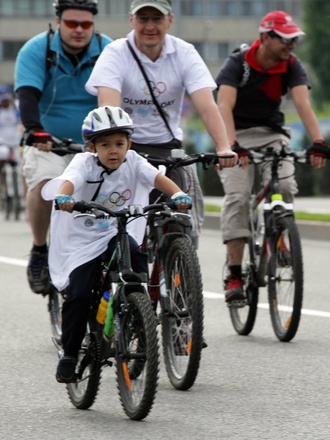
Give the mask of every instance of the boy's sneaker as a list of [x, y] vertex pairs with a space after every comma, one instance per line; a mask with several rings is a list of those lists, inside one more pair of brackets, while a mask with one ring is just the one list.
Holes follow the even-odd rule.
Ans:
[[244, 284], [242, 280], [233, 275], [229, 275], [225, 281], [224, 290], [225, 288], [225, 300], [230, 307], [231, 303], [243, 301], [247, 300], [246, 299], [246, 295], [243, 289]]
[[76, 381], [76, 376], [75, 372], [77, 361], [77, 359], [73, 357], [69, 356], [63, 356], [59, 361], [57, 368], [56, 375], [56, 380], [60, 383], [72, 383]]
[[48, 268], [48, 253], [43, 253], [32, 250], [30, 256], [30, 258], [27, 269], [27, 275], [29, 284], [31, 289], [34, 293], [41, 294], [47, 294], [49, 290], [50, 286], [50, 280]]

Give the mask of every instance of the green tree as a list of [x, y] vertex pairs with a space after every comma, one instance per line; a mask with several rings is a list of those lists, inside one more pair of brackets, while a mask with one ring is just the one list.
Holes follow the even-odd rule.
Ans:
[[313, 79], [313, 97], [318, 107], [322, 107], [322, 104], [330, 100], [330, 84], [329, 79], [330, 57], [329, 43], [330, 41], [330, 28], [329, 24], [330, 14], [330, 0], [303, 0], [303, 12], [304, 30], [307, 36], [304, 43], [304, 58], [309, 64], [314, 74]]

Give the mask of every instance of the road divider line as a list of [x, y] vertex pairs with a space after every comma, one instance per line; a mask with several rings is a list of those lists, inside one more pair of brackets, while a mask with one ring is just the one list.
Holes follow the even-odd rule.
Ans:
[[[319, 317], [330, 318], [330, 312], [321, 311], [317, 310], [305, 309], [303, 308], [301, 312], [303, 315], [314, 316]], [[218, 293], [214, 292], [204, 291], [203, 293], [205, 298], [212, 299], [224, 299], [224, 294], [222, 293]], [[269, 304], [265, 303], [258, 303], [258, 308], [265, 309], [269, 309]]]
[[[16, 266], [27, 267], [28, 261], [26, 260], [0, 256], [0, 263], [12, 265]], [[302, 314], [310, 316], [315, 316], [319, 317], [330, 318], [330, 312], [321, 311], [308, 309], [302, 309]], [[205, 298], [212, 299], [224, 299], [224, 293], [218, 293], [214, 292], [204, 291], [203, 293]], [[258, 303], [258, 307], [262, 309], [269, 309], [269, 305], [265, 303]]]
[[27, 260], [12, 258], [8, 257], [0, 256], [0, 263], [13, 265], [18, 266], [27, 267], [28, 262]]

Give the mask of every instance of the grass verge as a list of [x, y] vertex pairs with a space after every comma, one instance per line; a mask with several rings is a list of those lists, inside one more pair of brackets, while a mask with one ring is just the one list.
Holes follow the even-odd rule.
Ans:
[[[330, 222], [330, 214], [319, 214], [296, 211], [295, 213], [295, 217], [297, 220], [314, 221], [326, 222]], [[213, 205], [207, 204], [205, 206], [205, 211], [207, 212], [220, 213], [221, 211], [221, 207]]]

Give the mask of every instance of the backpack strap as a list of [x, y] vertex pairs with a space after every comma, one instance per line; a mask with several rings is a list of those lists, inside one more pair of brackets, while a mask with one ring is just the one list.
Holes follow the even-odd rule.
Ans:
[[241, 72], [240, 77], [241, 79], [239, 83], [239, 88], [240, 88], [244, 87], [247, 83], [250, 77], [250, 73], [251, 69], [249, 65], [244, 58], [244, 57], [246, 53], [250, 48], [249, 44], [243, 43], [237, 48], [233, 50], [233, 53], [237, 53], [240, 55], [238, 55], [240, 60], [241, 68]]
[[54, 34], [54, 30], [52, 29], [52, 25], [53, 24], [49, 23], [49, 27], [47, 35], [47, 39], [46, 58], [46, 71], [47, 73], [54, 64], [54, 60], [55, 54], [50, 48], [51, 42]]

